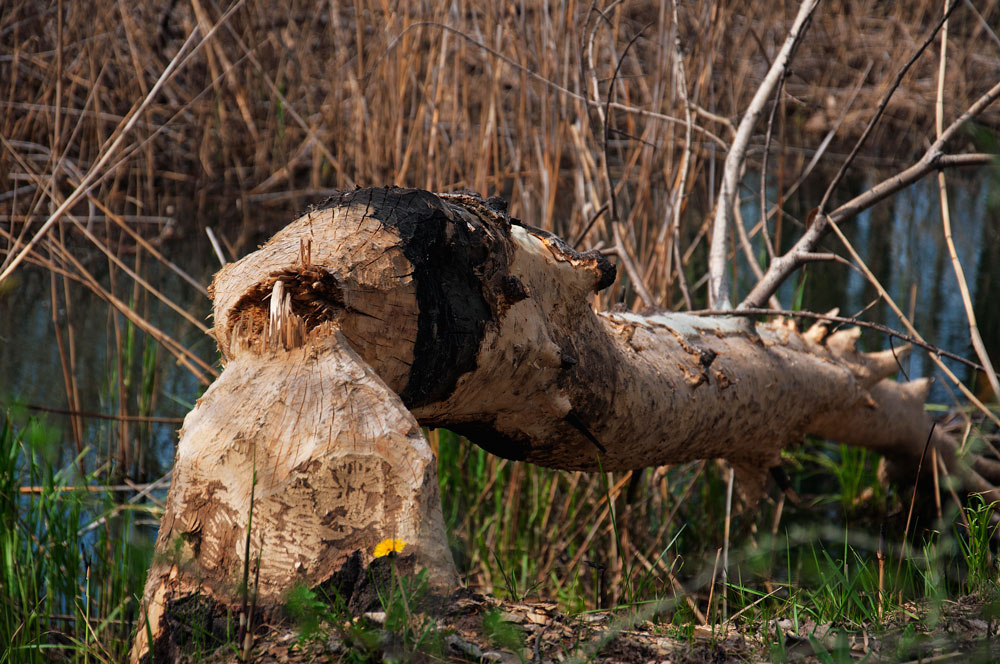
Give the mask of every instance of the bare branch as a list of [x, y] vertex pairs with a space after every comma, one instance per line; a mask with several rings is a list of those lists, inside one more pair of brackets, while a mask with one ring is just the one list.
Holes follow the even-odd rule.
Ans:
[[836, 262], [844, 265], [848, 267], [854, 268], [853, 264], [837, 254], [829, 253], [810, 253], [802, 255], [805, 262]]
[[879, 183], [866, 192], [845, 203], [830, 213], [829, 218], [838, 223], [848, 220], [868, 208], [914, 183], [932, 171], [951, 166], [961, 166], [988, 165], [997, 159], [998, 155], [981, 153], [957, 155], [941, 155], [933, 156], [929, 151], [922, 159], [909, 168]]
[[[829, 228], [829, 222], [839, 223], [849, 220], [861, 212], [917, 181], [934, 170], [951, 167], [988, 165], [998, 160], [998, 155], [982, 153], [955, 155], [945, 155], [935, 151], [940, 141], [936, 142], [917, 163], [881, 182], [862, 194], [842, 205], [825, 217], [817, 216], [798, 242], [786, 253], [773, 261], [764, 276], [738, 306], [739, 310], [761, 306], [780, 286], [790, 274], [808, 260], [804, 257], [813, 251]], [[1000, 95], [1000, 83], [985, 96], [995, 91], [994, 99]]]
[[[700, 116], [724, 126], [727, 130], [730, 136], [735, 136], [736, 132], [736, 128], [730, 120], [724, 116], [714, 113], [694, 102], [691, 102], [691, 108]], [[721, 147], [727, 147], [724, 143]]]
[[819, 0], [804, 0], [783, 46], [752, 100], [738, 127], [733, 143], [727, 155], [713, 223], [709, 260], [709, 303], [714, 308], [731, 308], [728, 279], [726, 272], [728, 254], [726, 237], [732, 218], [732, 209], [742, 165], [751, 134], [758, 118], [776, 86], [781, 79], [797, 45]]

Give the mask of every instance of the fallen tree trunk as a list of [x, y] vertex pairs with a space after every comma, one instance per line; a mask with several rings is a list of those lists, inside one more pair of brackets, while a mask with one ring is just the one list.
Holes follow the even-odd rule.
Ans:
[[[185, 420], [168, 501], [144, 598], [148, 618], [132, 653], [138, 660], [152, 644], [159, 661], [183, 648], [184, 630], [178, 617], [195, 596], [209, 603], [215, 626], [229, 610], [249, 616], [247, 581], [255, 579], [259, 615], [272, 616], [293, 584], [331, 584], [345, 594], [388, 541], [443, 587], [456, 581], [442, 523], [433, 457], [417, 425], [449, 427], [497, 455], [568, 470], [623, 470], [721, 456], [735, 465], [746, 495], [758, 496], [782, 449], [812, 434], [880, 451], [899, 468], [915, 468], [933, 426], [922, 408], [929, 381], [893, 382], [898, 363], [892, 353], [859, 353], [856, 329], [829, 333], [822, 324], [800, 334], [789, 320], [751, 326], [735, 318], [703, 318], [680, 314], [594, 313], [590, 295], [613, 282], [616, 270], [600, 253], [577, 253], [556, 237], [508, 218], [501, 200], [390, 188], [360, 190], [340, 195], [286, 227], [261, 249], [220, 271], [213, 286], [216, 339], [226, 361], [225, 371]], [[960, 462], [954, 439], [935, 431], [930, 444], [970, 490], [991, 491], [1000, 478], [1000, 464], [977, 457], [971, 467]]]

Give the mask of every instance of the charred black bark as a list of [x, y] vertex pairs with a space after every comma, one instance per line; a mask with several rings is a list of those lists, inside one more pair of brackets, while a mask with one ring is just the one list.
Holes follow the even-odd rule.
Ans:
[[483, 294], [484, 289], [476, 275], [481, 274], [487, 264], [497, 260], [496, 243], [482, 228], [457, 222], [440, 198], [426, 191], [388, 187], [356, 190], [330, 198], [317, 209], [364, 204], [369, 211], [367, 215], [396, 230], [402, 242], [403, 253], [413, 266], [419, 310], [419, 324], [409, 379], [400, 396], [409, 408], [444, 399], [452, 392], [459, 376], [476, 368], [476, 358], [486, 325], [493, 320], [493, 313]]

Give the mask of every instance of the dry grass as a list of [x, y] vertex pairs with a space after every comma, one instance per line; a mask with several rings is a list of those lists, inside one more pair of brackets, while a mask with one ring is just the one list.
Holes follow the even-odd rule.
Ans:
[[[639, 260], [658, 299], [672, 303], [668, 224], [684, 149], [684, 100], [678, 97], [670, 4], [627, 2], [599, 20], [586, 3], [520, 3], [355, 2], [324, 6], [294, 1], [287, 7], [249, 0], [179, 70], [147, 108], [127, 141], [129, 157], [92, 193], [109, 211], [76, 207], [80, 217], [107, 215], [183, 220], [173, 232], [187, 232], [210, 220], [242, 221], [243, 231], [270, 230], [324, 189], [391, 183], [440, 190], [468, 188], [509, 197], [514, 215], [572, 238], [608, 198], [597, 167], [604, 134], [579, 96], [586, 88], [581, 64], [591, 25], [602, 102], [625, 44], [638, 35], [613, 85], [616, 102], [680, 119], [674, 122], [624, 110], [612, 110], [609, 154], [621, 208], [640, 250]], [[4, 148], [0, 156], [0, 175], [10, 188], [2, 201], [4, 219], [40, 221], [50, 206], [35, 177], [41, 177], [64, 196], [89, 168], [197, 26], [203, 36], [224, 12], [213, 0], [126, 4], [107, 2], [65, 4], [61, 23], [56, 4], [14, 3], [0, 19], [6, 52], [0, 55]], [[940, 14], [938, 2], [880, 4], [847, 2], [824, 5], [796, 59], [775, 129], [777, 185], [791, 183], [826, 130], [847, 113], [832, 150], [858, 133], [895, 72]], [[745, 105], [781, 42], [794, 7], [783, 13], [771, 2], [684, 5], [680, 9], [680, 41], [691, 102], [731, 121]], [[981, 22], [971, 11], [960, 11], [953, 23], [948, 101], [953, 113], [988, 86], [1000, 60], [991, 30], [1000, 15], [997, 3], [986, 3]], [[935, 58], [928, 52], [903, 84], [873, 145], [872, 156], [904, 155], [921, 145], [931, 124]], [[696, 130], [686, 194], [708, 197], [720, 147]], [[700, 220], [683, 217], [681, 252], [687, 254]], [[726, 125], [696, 115], [695, 124], [727, 141]], [[603, 219], [584, 240], [594, 246], [608, 235]], [[846, 104], [859, 82], [865, 85], [850, 109]]]

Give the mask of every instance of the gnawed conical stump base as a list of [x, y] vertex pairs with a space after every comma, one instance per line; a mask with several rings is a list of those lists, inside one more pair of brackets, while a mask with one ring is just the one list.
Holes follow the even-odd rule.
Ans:
[[[185, 420], [170, 492], [144, 600], [156, 661], [172, 661], [188, 642], [191, 604], [198, 597], [204, 630], [223, 631], [226, 619], [253, 613], [244, 605], [243, 574], [247, 572], [251, 594], [256, 594], [257, 621], [270, 618], [294, 585], [316, 586], [362, 563], [367, 568], [380, 544], [389, 540], [429, 572], [433, 584], [451, 589], [457, 581], [443, 526], [434, 457], [414, 417], [334, 329], [320, 327], [294, 348], [242, 353], [231, 362]], [[145, 630], [139, 630], [135, 647], [137, 657], [147, 647]]]
[[[284, 228], [259, 250], [219, 272], [213, 285], [215, 336], [228, 366], [185, 421], [154, 561], [142, 602], [157, 661], [169, 660], [186, 638], [173, 616], [196, 601], [209, 602], [216, 616], [244, 612], [244, 577], [257, 589], [256, 616], [276, 616], [292, 586], [329, 583], [347, 565], [368, 565], [380, 541], [403, 539], [404, 554], [441, 586], [456, 581], [442, 523], [433, 457], [417, 425], [450, 427], [499, 456], [570, 470], [624, 470], [720, 456], [735, 464], [745, 496], [758, 496], [782, 449], [810, 434], [876, 450], [912, 475], [932, 425], [923, 408], [928, 381], [894, 382], [898, 362], [893, 354], [857, 352], [857, 329], [830, 333], [822, 323], [801, 334], [789, 320], [749, 326], [737, 321], [672, 314], [594, 313], [590, 295], [613, 282], [615, 269], [600, 253], [577, 253], [556, 237], [507, 217], [501, 201], [389, 188], [357, 190], [337, 197]], [[946, 470], [957, 475], [966, 489], [999, 498], [1000, 463], [977, 455], [959, 458], [955, 439], [936, 431], [929, 443]], [[132, 653], [137, 660], [150, 649], [144, 624]]]

